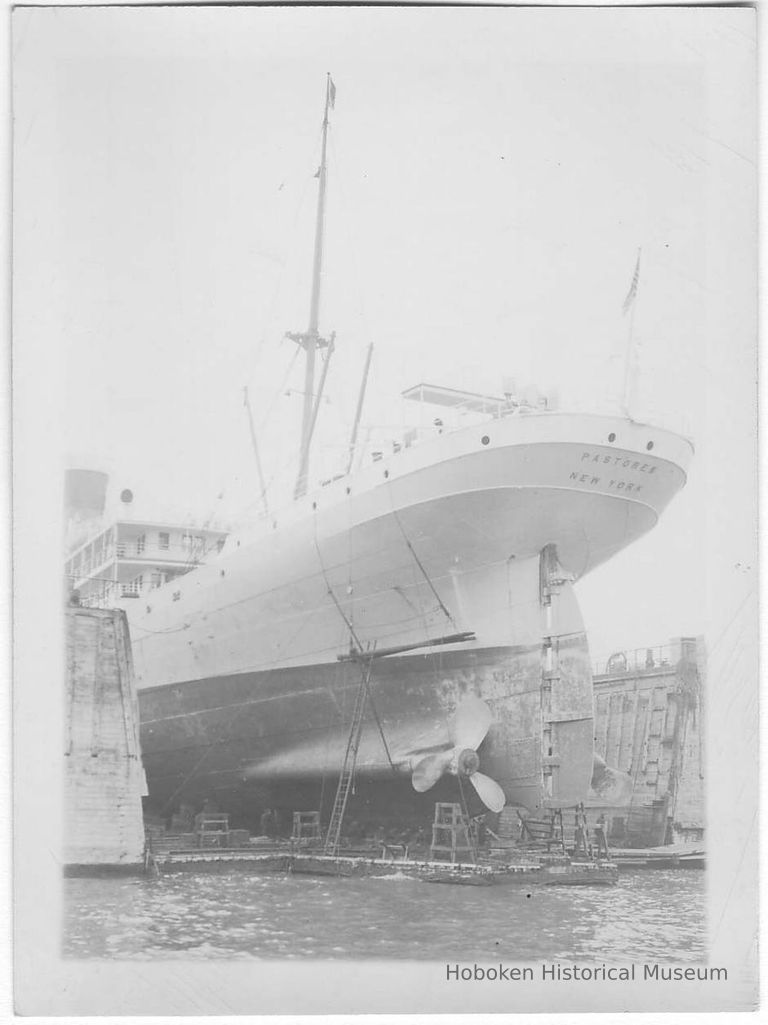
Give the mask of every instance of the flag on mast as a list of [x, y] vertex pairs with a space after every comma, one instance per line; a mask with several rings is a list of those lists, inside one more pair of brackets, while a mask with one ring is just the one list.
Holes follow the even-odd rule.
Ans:
[[332, 79], [329, 74], [329, 105], [331, 109], [335, 109], [336, 88], [334, 83]]
[[631, 284], [629, 290], [622, 307], [622, 314], [626, 315], [631, 308], [635, 300], [637, 294], [639, 278], [641, 250], [639, 247], [637, 257], [636, 264]]

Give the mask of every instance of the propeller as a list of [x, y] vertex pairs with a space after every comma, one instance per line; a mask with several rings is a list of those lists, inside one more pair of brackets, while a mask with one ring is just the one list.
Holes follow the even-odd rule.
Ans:
[[479, 771], [479, 758], [476, 751], [487, 734], [492, 721], [492, 714], [486, 702], [475, 696], [468, 696], [457, 708], [448, 723], [448, 733], [453, 749], [428, 755], [419, 761], [413, 769], [412, 784], [416, 792], [425, 792], [432, 788], [444, 774], [449, 774], [467, 778], [484, 804], [493, 812], [501, 812], [507, 800], [503, 790], [494, 780]]
[[593, 773], [590, 786], [592, 792], [591, 796], [599, 798], [602, 803], [614, 806], [622, 806], [627, 805], [631, 802], [633, 787], [633, 778], [628, 774], [609, 766], [596, 752], [593, 757]]

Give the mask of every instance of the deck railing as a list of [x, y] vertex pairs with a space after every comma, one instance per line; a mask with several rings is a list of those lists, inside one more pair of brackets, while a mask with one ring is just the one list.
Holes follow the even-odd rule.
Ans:
[[672, 646], [668, 645], [657, 646], [623, 650], [618, 650], [607, 657], [598, 660], [593, 663], [593, 675], [597, 676], [630, 674], [640, 672], [649, 672], [671, 667], [675, 664]]

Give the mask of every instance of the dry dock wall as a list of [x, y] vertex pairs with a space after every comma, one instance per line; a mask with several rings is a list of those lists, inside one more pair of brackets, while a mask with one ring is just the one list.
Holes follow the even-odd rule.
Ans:
[[140, 754], [137, 704], [127, 620], [123, 610], [70, 607], [66, 611], [67, 684], [65, 726], [65, 775], [64, 860], [66, 867], [131, 867], [144, 863], [144, 835], [141, 798], [147, 789]]
[[648, 649], [648, 662], [616, 659], [614, 665], [594, 679], [595, 711], [595, 749], [608, 764], [632, 776], [632, 799], [628, 807], [605, 807], [596, 801], [589, 802], [591, 821], [601, 810], [606, 815], [611, 843], [629, 846], [653, 846], [670, 842], [701, 842], [704, 828], [703, 701], [705, 674], [705, 657], [703, 639], [678, 638], [663, 649]]

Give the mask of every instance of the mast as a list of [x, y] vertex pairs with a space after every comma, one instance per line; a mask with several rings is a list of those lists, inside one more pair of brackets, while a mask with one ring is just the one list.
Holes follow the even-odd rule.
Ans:
[[312, 285], [308, 328], [305, 333], [288, 333], [288, 337], [304, 348], [306, 356], [299, 470], [293, 497], [298, 498], [306, 494], [310, 448], [320, 397], [314, 395], [316, 354], [319, 349], [328, 348], [327, 361], [330, 357], [332, 343], [319, 335], [319, 323], [327, 182], [327, 144], [329, 120], [329, 111], [334, 108], [336, 89], [329, 72], [326, 83], [325, 109], [322, 130], [321, 162], [317, 175], [319, 181], [314, 246]]

